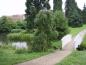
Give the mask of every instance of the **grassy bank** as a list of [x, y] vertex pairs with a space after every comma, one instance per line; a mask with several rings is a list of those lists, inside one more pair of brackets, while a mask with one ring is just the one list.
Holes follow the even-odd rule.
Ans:
[[0, 65], [11, 65], [15, 64], [29, 60], [31, 60], [35, 58], [37, 58], [50, 53], [51, 52], [38, 52], [26, 53], [18, 54], [14, 52], [16, 51], [10, 48], [8, 49], [4, 48], [0, 48]]
[[83, 27], [72, 28], [68, 28], [70, 29], [70, 35], [71, 33], [74, 37], [76, 35], [81, 31], [85, 29], [86, 29], [86, 25], [83, 25]]
[[86, 63], [86, 36], [85, 36], [83, 41], [81, 45], [79, 46], [78, 50], [82, 50], [81, 51], [77, 51], [73, 52], [70, 56], [67, 57], [62, 61], [58, 64], [55, 65], [85, 65]]
[[86, 51], [77, 51], [75, 52], [74, 52], [69, 56], [63, 60], [63, 61], [58, 64], [55, 65], [86, 65]]

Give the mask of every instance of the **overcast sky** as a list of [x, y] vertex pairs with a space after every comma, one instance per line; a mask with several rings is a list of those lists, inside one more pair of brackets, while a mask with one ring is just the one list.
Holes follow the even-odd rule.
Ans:
[[[24, 14], [25, 12], [26, 7], [25, 6], [25, 1], [27, 0], [0, 0], [0, 16], [7, 15], [13, 15], [20, 14]], [[76, 0], [78, 5], [80, 9], [83, 9], [84, 3], [86, 3], [86, 0]], [[53, 0], [50, 1], [51, 5], [52, 5], [52, 4]], [[63, 4], [66, 2], [65, 1], [65, 0], [63, 0]], [[64, 9], [64, 5], [63, 5], [63, 9]], [[54, 6], [52, 6], [52, 7], [53, 7]]]

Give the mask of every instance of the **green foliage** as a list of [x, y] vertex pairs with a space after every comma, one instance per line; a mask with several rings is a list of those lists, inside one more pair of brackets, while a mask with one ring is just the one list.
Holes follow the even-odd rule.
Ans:
[[56, 50], [57, 49], [61, 49], [62, 48], [61, 45], [62, 47], [61, 41], [57, 40], [58, 41], [51, 41], [52, 47], [52, 48]]
[[53, 2], [54, 6], [53, 9], [54, 7], [54, 11], [55, 11], [58, 10], [56, 11], [61, 10], [62, 12], [62, 0], [54, 0]]
[[84, 5], [84, 10], [83, 8], [82, 15], [83, 23], [86, 24], [86, 5]]
[[26, 25], [27, 25], [26, 21], [17, 21], [15, 24], [15, 29], [26, 29]]
[[4, 16], [0, 18], [0, 33], [7, 33], [15, 30], [12, 29], [26, 29], [26, 21], [20, 21], [16, 22], [11, 19], [7, 17]]
[[58, 38], [58, 31], [53, 31], [49, 33], [48, 34], [49, 40], [57, 40]]
[[22, 41], [31, 42], [33, 38], [33, 35], [32, 34], [20, 33], [11, 33], [7, 35], [8, 40], [13, 41]]
[[9, 49], [13, 49], [11, 45], [6, 43], [3, 43], [3, 45], [0, 45], [0, 48]]
[[70, 23], [69, 21], [69, 26], [74, 27], [82, 27], [83, 24], [81, 19], [79, 15], [75, 15], [71, 16], [71, 18], [69, 19]]
[[13, 21], [11, 19], [4, 16], [0, 18], [0, 33], [6, 33], [11, 31], [12, 28], [13, 30], [14, 25]]
[[69, 33], [68, 24], [67, 20], [66, 19], [61, 11], [56, 11], [54, 14], [53, 18], [54, 24], [54, 28], [58, 33], [58, 38], [60, 39], [65, 35]]
[[66, 0], [66, 1], [65, 14], [68, 19], [68, 22], [69, 26], [75, 27], [79, 27], [82, 26], [81, 13], [79, 8], [78, 7], [76, 2], [74, 1], [76, 0]]
[[37, 25], [38, 32], [43, 32], [47, 34], [52, 31], [53, 26], [52, 17], [52, 12], [50, 11], [41, 10], [36, 17], [35, 21], [36, 27]]
[[52, 16], [52, 12], [47, 10], [48, 11], [43, 10], [39, 12], [36, 17], [35, 22], [37, 28], [37, 32], [36, 32], [33, 45], [32, 44], [33, 50], [38, 51], [45, 51], [51, 46], [50, 41], [50, 37], [52, 37], [51, 34], [53, 27]]
[[32, 45], [32, 50], [34, 51], [38, 51], [36, 52], [40, 51], [44, 51], [48, 50], [48, 49], [51, 44], [50, 44], [46, 34], [42, 32], [43, 33], [41, 33], [34, 37], [34, 41]]
[[81, 46], [80, 44], [77, 49], [80, 50], [86, 50], [86, 35], [82, 43], [81, 42]]
[[40, 10], [45, 9], [49, 9], [50, 8], [49, 4], [49, 0], [27, 0], [26, 3], [26, 8], [27, 8], [25, 12], [26, 12], [26, 16], [27, 26], [28, 30], [30, 30], [34, 29], [35, 26], [33, 25], [35, 25], [34, 22], [35, 17], [38, 13]]

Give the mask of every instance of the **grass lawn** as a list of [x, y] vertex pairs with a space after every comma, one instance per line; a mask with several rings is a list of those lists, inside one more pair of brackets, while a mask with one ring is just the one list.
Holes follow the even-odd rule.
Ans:
[[85, 50], [83, 51], [75, 51], [70, 55], [67, 57], [62, 61], [58, 64], [55, 65], [86, 65], [86, 35], [82, 43], [78, 49], [79, 50]]
[[78, 33], [84, 29], [86, 29], [86, 25], [83, 25], [83, 27], [72, 28], [68, 28], [70, 29], [70, 34], [72, 34], [74, 36], [78, 34]]
[[0, 48], [0, 65], [11, 65], [22, 62], [36, 58], [50, 53], [51, 52], [39, 52], [27, 53], [19, 54], [15, 53], [15, 50], [10, 49], [6, 49]]
[[55, 65], [86, 65], [86, 51], [76, 51], [74, 52], [70, 55], [71, 56], [66, 57], [63, 61], [58, 64]]

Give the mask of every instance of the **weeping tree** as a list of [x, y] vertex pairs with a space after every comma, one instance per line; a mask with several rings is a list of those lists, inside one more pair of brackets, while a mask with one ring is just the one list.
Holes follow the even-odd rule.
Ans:
[[52, 17], [52, 13], [51, 12], [46, 10], [41, 10], [43, 11], [40, 11], [37, 15], [35, 19], [35, 23], [37, 26], [37, 31], [35, 35], [33, 44], [32, 45], [32, 50], [35, 51], [47, 51], [50, 46], [51, 48], [50, 38], [50, 34], [52, 30], [53, 26]]
[[86, 5], [84, 5], [84, 10], [83, 8], [82, 15], [83, 23], [86, 24]]
[[66, 0], [65, 15], [68, 19], [69, 26], [75, 27], [82, 26], [82, 22], [80, 13], [80, 9], [78, 7], [76, 2], [74, 1], [76, 0]]
[[50, 9], [49, 0], [26, 0], [26, 8], [28, 9], [25, 10], [26, 14], [25, 17], [26, 15], [27, 26], [28, 30], [33, 30], [35, 26], [34, 25], [34, 20], [38, 12], [43, 9]]
[[62, 10], [62, 0], [53, 0], [54, 7], [53, 5], [54, 11], [59, 10], [63, 11]]

